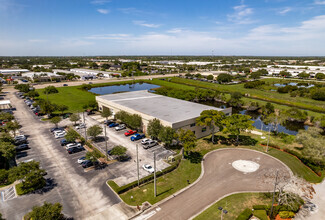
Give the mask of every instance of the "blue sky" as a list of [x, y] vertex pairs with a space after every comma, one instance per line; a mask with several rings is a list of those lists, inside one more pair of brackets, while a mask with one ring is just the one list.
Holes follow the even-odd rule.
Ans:
[[31, 55], [36, 56], [51, 55], [77, 56], [94, 55], [260, 55], [325, 56], [325, 0], [199, 0], [34, 0], [0, 0], [0, 56]]

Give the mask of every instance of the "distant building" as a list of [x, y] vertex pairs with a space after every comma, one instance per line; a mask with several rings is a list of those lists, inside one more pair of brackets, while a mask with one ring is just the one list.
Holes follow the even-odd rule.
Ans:
[[22, 76], [23, 77], [30, 79], [34, 81], [46, 82], [51, 81], [60, 81], [65, 79], [66, 77], [62, 75], [59, 75], [55, 73], [47, 72], [29, 72], [27, 73], [23, 73]]
[[29, 72], [29, 70], [27, 69], [0, 69], [0, 74], [1, 74], [9, 76], [16, 76], [21, 74], [22, 73]]
[[160, 120], [163, 125], [171, 127], [176, 130], [180, 128], [193, 131], [197, 138], [201, 138], [210, 134], [210, 128], [203, 126], [199, 126], [196, 124], [196, 120], [200, 115], [201, 112], [205, 110], [215, 110], [224, 112], [226, 115], [230, 115], [232, 111], [232, 108], [223, 109], [200, 104], [182, 100], [164, 96], [155, 94], [144, 90], [141, 91], [129, 92], [105, 95], [96, 97], [100, 111], [108, 107], [113, 113], [113, 115], [122, 110], [132, 114], [137, 114], [141, 116], [143, 121], [143, 130], [146, 132], [149, 121], [156, 118]]

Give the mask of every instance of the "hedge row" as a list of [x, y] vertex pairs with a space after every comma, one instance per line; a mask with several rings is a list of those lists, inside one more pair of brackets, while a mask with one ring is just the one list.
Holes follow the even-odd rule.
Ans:
[[[310, 168], [313, 172], [319, 176], [322, 176], [321, 171], [325, 169], [325, 161], [314, 159], [310, 157], [306, 157], [296, 151], [288, 149], [282, 149], [272, 143], [269, 143], [269, 146], [274, 148], [285, 152], [297, 157], [304, 165]], [[265, 145], [267, 144], [263, 143], [261, 144]]]
[[[138, 182], [137, 180], [135, 181], [120, 187], [113, 181], [109, 181], [108, 183], [117, 194], [121, 194], [129, 190], [138, 186]], [[157, 172], [156, 173], [156, 177], [159, 177], [174, 170], [179, 166], [181, 159], [177, 159], [172, 165], [168, 167], [161, 171]], [[154, 174], [152, 174], [150, 175], [145, 177], [139, 180], [141, 185], [150, 181], [154, 179]]]
[[251, 209], [247, 208], [235, 219], [238, 220], [246, 220], [250, 219], [253, 214]]
[[[300, 207], [301, 204], [303, 204], [303, 201], [302, 203], [298, 203], [294, 205], [291, 207], [283, 205], [274, 206], [273, 209], [273, 214], [277, 214], [282, 211], [290, 211], [296, 213], [299, 211]], [[255, 210], [266, 210], [267, 213], [269, 213], [271, 209], [271, 205], [254, 205], [253, 208]]]

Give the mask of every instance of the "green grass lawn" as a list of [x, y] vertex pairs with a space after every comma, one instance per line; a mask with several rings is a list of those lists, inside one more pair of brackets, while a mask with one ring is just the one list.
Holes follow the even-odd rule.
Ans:
[[[189, 86], [194, 86], [202, 88], [211, 89], [227, 92], [240, 92], [244, 94], [250, 94], [251, 100], [262, 100], [271, 102], [276, 103], [281, 105], [294, 106], [300, 108], [318, 112], [325, 112], [325, 102], [302, 97], [292, 97], [288, 94], [281, 94], [275, 91], [264, 90], [256, 89], [248, 89], [244, 88], [244, 84], [227, 85], [215, 84], [196, 80], [180, 78], [178, 77], [174, 77], [169, 81], [175, 84], [180, 84], [184, 85], [183, 89], [185, 89]], [[275, 82], [281, 82], [280, 79]], [[274, 84], [274, 78], [272, 82]], [[271, 82], [269, 79], [267, 82]], [[178, 87], [181, 88], [183, 87]]]
[[218, 207], [222, 207], [228, 211], [228, 213], [227, 214], [223, 214], [223, 219], [226, 220], [232, 220], [236, 219], [241, 212], [245, 209], [247, 208], [252, 209], [253, 205], [270, 205], [272, 201], [272, 197], [270, 193], [240, 193], [238, 194], [234, 194], [222, 199], [211, 206], [195, 218], [193, 219], [198, 220], [207, 220], [211, 219], [212, 220], [219, 219], [221, 218], [220, 214], [221, 214], [220, 210], [218, 210]]
[[[95, 94], [80, 89], [80, 86], [72, 86], [70, 87], [59, 87], [57, 88], [59, 92], [54, 94], [49, 94], [48, 96], [48, 100], [53, 103], [58, 104], [65, 105], [69, 107], [69, 109], [65, 112], [82, 112], [83, 110], [82, 106], [86, 104], [90, 101], [95, 100]], [[36, 91], [38, 91], [40, 95], [39, 99], [40, 98], [47, 100], [47, 96], [43, 92], [44, 89], [40, 89]]]
[[130, 205], [140, 205], [144, 202], [147, 201], [153, 204], [169, 196], [187, 186], [188, 186], [187, 179], [192, 183], [200, 176], [201, 170], [201, 163], [192, 163], [188, 160], [182, 160], [178, 168], [173, 171], [158, 178], [157, 179], [157, 197], [154, 197], [154, 185], [152, 181], [139, 187], [134, 188], [120, 195], [121, 199], [125, 202]]

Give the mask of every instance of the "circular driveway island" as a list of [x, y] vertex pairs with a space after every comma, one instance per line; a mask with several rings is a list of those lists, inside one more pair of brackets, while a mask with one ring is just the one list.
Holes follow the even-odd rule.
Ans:
[[[291, 174], [289, 168], [280, 161], [270, 156], [260, 152], [246, 149], [234, 148], [228, 149], [221, 149], [208, 153], [203, 159], [204, 172], [200, 179], [191, 187], [176, 195], [172, 198], [160, 204], [150, 211], [156, 213], [149, 219], [180, 220], [189, 219], [196, 215], [221, 198], [231, 193], [250, 192], [264, 192], [273, 190], [276, 170], [279, 170], [279, 175], [290, 178]], [[252, 172], [246, 172], [233, 168], [234, 161], [240, 169], [247, 168], [246, 171]]]

